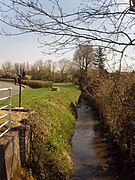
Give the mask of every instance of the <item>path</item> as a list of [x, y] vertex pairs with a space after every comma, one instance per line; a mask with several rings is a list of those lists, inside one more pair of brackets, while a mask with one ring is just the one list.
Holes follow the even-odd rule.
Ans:
[[99, 127], [100, 122], [98, 120], [94, 119], [93, 113], [90, 106], [89, 107], [86, 101], [82, 101], [81, 105], [82, 106], [78, 108], [78, 120], [76, 126], [74, 135], [72, 141], [72, 159], [74, 163], [71, 178], [71, 180], [114, 180], [112, 169], [110, 172], [108, 165], [110, 161], [110, 159], [105, 148], [105, 144], [101, 141]]
[[[19, 86], [17, 85], [13, 85], [15, 84], [11, 83], [0, 81], [0, 88], [8, 88], [12, 87], [12, 95], [17, 94], [19, 91]], [[8, 95], [7, 92], [0, 92], [0, 98], [5, 96]], [[24, 89], [23, 87], [22, 90]]]

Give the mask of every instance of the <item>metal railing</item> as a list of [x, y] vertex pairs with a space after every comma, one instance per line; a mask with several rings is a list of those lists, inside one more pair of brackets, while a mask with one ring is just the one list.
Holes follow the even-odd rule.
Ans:
[[[2, 91], [3, 92], [7, 92], [7, 95], [4, 96], [4, 95], [0, 98], [0, 102], [3, 101], [8, 100], [7, 104], [3, 106], [0, 106], [0, 110], [7, 109], [9, 109], [7, 110], [9, 111], [4, 114], [0, 116], [0, 137], [1, 137], [10, 130], [11, 126], [11, 100], [12, 92], [12, 88], [1, 88], [0, 91], [0, 95]], [[4, 123], [3, 121], [1, 124], [2, 118], [3, 120], [6, 116], [7, 118]], [[5, 127], [4, 131], [1, 132], [1, 131], [3, 127]]]

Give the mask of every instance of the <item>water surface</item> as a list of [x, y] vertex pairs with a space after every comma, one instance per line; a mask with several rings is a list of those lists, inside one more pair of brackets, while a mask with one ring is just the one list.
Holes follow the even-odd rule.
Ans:
[[78, 118], [74, 134], [72, 140], [72, 152], [73, 168], [71, 178], [71, 180], [112, 180], [114, 179], [113, 174], [110, 170], [109, 167], [110, 157], [109, 157], [106, 149], [105, 148], [105, 144], [101, 141], [99, 128], [100, 126], [100, 121], [96, 119], [95, 119], [93, 111], [92, 112], [91, 107], [87, 102], [87, 101], [82, 99], [80, 106], [77, 111], [78, 115]]

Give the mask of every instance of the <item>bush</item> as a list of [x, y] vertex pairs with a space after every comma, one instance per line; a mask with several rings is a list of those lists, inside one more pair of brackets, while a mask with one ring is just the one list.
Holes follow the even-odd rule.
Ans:
[[135, 114], [134, 110], [135, 106], [135, 91], [134, 76], [130, 73], [125, 76], [122, 73], [119, 78], [116, 77], [107, 79], [103, 78], [99, 78], [93, 82], [91, 86], [92, 90], [92, 96], [98, 106], [103, 115], [104, 121], [110, 133], [111, 137], [113, 137], [113, 140], [117, 145], [120, 151], [121, 155], [124, 155], [125, 160], [130, 163], [134, 162], [135, 158]]
[[14, 82], [14, 79], [2, 78], [0, 78], [0, 81], [10, 82]]
[[45, 81], [33, 80], [22, 80], [22, 84], [29, 86], [32, 88], [48, 88], [53, 86], [53, 82], [49, 81]]

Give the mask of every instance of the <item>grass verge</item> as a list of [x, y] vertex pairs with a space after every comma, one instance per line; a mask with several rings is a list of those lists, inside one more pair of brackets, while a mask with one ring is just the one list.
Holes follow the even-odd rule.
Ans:
[[[55, 86], [60, 88], [60, 91], [52, 91], [48, 88], [32, 89], [28, 87], [23, 91], [22, 96], [22, 106], [26, 107], [31, 109], [33, 113], [30, 113], [29, 120], [32, 124], [33, 130], [33, 138], [34, 136], [32, 147], [32, 153], [31, 158], [29, 161], [30, 168], [34, 169], [35, 178], [39, 179], [60, 179], [64, 180], [65, 179], [69, 179], [70, 174], [72, 166], [70, 155], [71, 151], [71, 138], [73, 134], [76, 120], [73, 111], [71, 107], [71, 103], [76, 103], [80, 94], [79, 90], [76, 89], [73, 84], [69, 83], [65, 83], [63, 84], [54, 84]], [[18, 94], [12, 98], [12, 105], [17, 107], [18, 99]]]

